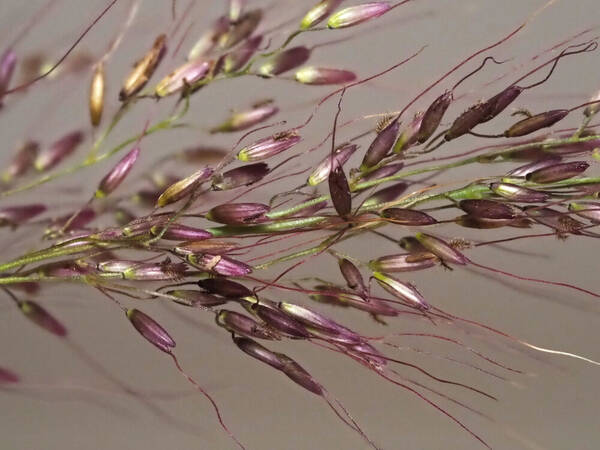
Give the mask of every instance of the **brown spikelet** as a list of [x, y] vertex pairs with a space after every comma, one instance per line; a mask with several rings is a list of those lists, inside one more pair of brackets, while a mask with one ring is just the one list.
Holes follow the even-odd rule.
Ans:
[[382, 132], [391, 122], [394, 118], [394, 115], [388, 114], [387, 114], [381, 118], [377, 123], [375, 129], [376, 133], [378, 134]]
[[464, 238], [452, 238], [448, 243], [450, 246], [454, 248], [459, 250], [468, 249], [473, 247], [473, 243], [470, 241]]
[[281, 140], [285, 140], [294, 137], [298, 136], [298, 132], [294, 129], [290, 130], [288, 130], [280, 132], [273, 134], [273, 139], [277, 141]]

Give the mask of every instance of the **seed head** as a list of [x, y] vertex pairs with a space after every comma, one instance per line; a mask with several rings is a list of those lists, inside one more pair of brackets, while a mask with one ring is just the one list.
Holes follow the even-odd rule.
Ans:
[[270, 327], [286, 337], [294, 339], [306, 339], [310, 337], [310, 333], [302, 323], [279, 310], [276, 303], [263, 299], [257, 300], [253, 297], [249, 298], [245, 298], [246, 302], [243, 306], [250, 312], [258, 317]]
[[558, 155], [548, 155], [548, 156], [516, 168], [508, 172], [506, 176], [513, 177], [526, 177], [530, 173], [543, 168], [551, 166], [562, 161], [562, 157]]
[[209, 179], [213, 173], [213, 169], [206, 167], [201, 169], [189, 176], [169, 186], [159, 197], [156, 204], [157, 207], [163, 207], [172, 203], [176, 202], [189, 195], [198, 188], [201, 184]]
[[436, 265], [438, 259], [434, 254], [427, 252], [422, 253], [393, 255], [383, 256], [369, 262], [370, 269], [374, 271], [386, 273], [405, 272], [428, 269]]
[[95, 198], [101, 198], [105, 197], [114, 191], [122, 182], [132, 169], [139, 156], [141, 149], [136, 146], [121, 159], [113, 168], [101, 181], [95, 193]]
[[399, 153], [409, 148], [414, 145], [417, 141], [423, 118], [425, 116], [425, 112], [421, 111], [416, 113], [410, 123], [401, 131], [399, 136], [393, 148], [393, 153]]
[[432, 136], [439, 126], [444, 115], [453, 100], [453, 91], [447, 91], [436, 99], [425, 112], [421, 121], [420, 127], [415, 140], [420, 144], [424, 143]]
[[307, 183], [311, 186], [315, 186], [328, 179], [332, 167], [337, 165], [342, 166], [346, 163], [358, 147], [353, 144], [345, 143], [336, 148], [333, 155], [329, 155], [317, 165], [315, 169], [308, 178]]
[[267, 159], [289, 149], [301, 141], [301, 137], [297, 134], [295, 130], [289, 130], [291, 131], [279, 133], [269, 137], [260, 140], [250, 145], [245, 147], [238, 153], [237, 158], [242, 161], [247, 162], [253, 162]]
[[156, 39], [151, 49], [135, 64], [133, 69], [124, 81], [123, 86], [119, 94], [119, 100], [125, 101], [140, 91], [146, 84], [154, 73], [166, 51], [166, 34], [161, 34]]
[[224, 276], [240, 277], [248, 274], [252, 272], [252, 268], [248, 265], [242, 262], [220, 255], [205, 254], [199, 255], [190, 254], [187, 258], [188, 262], [201, 270], [210, 272]]
[[408, 226], [421, 226], [430, 225], [438, 223], [436, 219], [429, 215], [421, 211], [402, 208], [387, 208], [380, 213], [382, 217], [390, 219], [393, 223]]
[[515, 211], [507, 204], [492, 200], [482, 199], [467, 199], [459, 202], [459, 207], [464, 211], [470, 215], [478, 218], [491, 219], [513, 219], [515, 216]]
[[249, 317], [231, 310], [218, 310], [216, 317], [217, 324], [231, 332], [245, 336], [261, 339], [272, 340], [277, 340], [281, 338], [273, 331], [269, 329], [262, 324]]
[[281, 369], [289, 378], [302, 387], [319, 396], [324, 396], [324, 389], [309, 373], [294, 360], [283, 354], [277, 353], [278, 358], [283, 364], [283, 368]]
[[5, 225], [11, 225], [13, 226], [21, 224], [38, 215], [46, 211], [46, 206], [42, 204], [28, 204], [30, 205], [12, 206], [0, 208], [0, 226]]
[[348, 218], [352, 211], [352, 200], [350, 188], [345, 174], [341, 166], [337, 161], [333, 161], [334, 167], [328, 177], [329, 190], [332, 202], [335, 209], [339, 216], [343, 218]]
[[426, 310], [430, 309], [430, 305], [419, 292], [415, 287], [408, 283], [405, 283], [379, 272], [373, 272], [373, 276], [380, 285], [383, 288], [388, 292], [398, 298], [410, 305], [418, 309]]
[[270, 206], [258, 203], [226, 203], [214, 207], [206, 214], [206, 218], [213, 221], [230, 225], [234, 225], [254, 223], [263, 219], [265, 214], [270, 210]]
[[198, 281], [199, 288], [200, 287], [211, 293], [227, 298], [240, 298], [252, 296], [254, 294], [242, 284], [220, 277], [216, 277], [214, 278], [208, 278]]
[[230, 0], [229, 5], [229, 19], [231, 23], [236, 23], [240, 18], [242, 14], [243, 9], [245, 2], [245, 0]]
[[214, 255], [225, 254], [237, 248], [237, 244], [231, 242], [215, 240], [216, 239], [209, 239], [207, 240], [198, 240], [183, 242], [174, 247], [175, 253], [185, 256], [196, 254], [209, 253]]
[[450, 128], [444, 135], [444, 140], [449, 141], [462, 136], [472, 130], [476, 126], [485, 121], [485, 120], [490, 114], [493, 108], [493, 103], [489, 102], [479, 102], [471, 107], [460, 115], [457, 119], [455, 119]]
[[160, 263], [140, 263], [123, 271], [123, 278], [128, 280], [141, 281], [164, 281], [179, 280], [186, 276], [187, 266], [183, 263], [172, 263], [168, 260], [165, 261]]
[[525, 178], [529, 181], [542, 184], [555, 182], [571, 178], [580, 174], [586, 170], [590, 165], [584, 161], [575, 161], [571, 162], [554, 164], [547, 167], [541, 168], [527, 174]]
[[283, 363], [279, 358], [277, 354], [269, 350], [252, 339], [246, 337], [232, 336], [234, 343], [244, 352], [254, 358], [279, 370], [283, 369]]
[[408, 185], [404, 182], [399, 182], [392, 185], [382, 189], [378, 190], [365, 200], [362, 204], [362, 209], [370, 209], [374, 208], [378, 205], [384, 204], [398, 199], [401, 195], [406, 189]]
[[385, 156], [387, 156], [395, 142], [398, 134], [399, 126], [398, 120], [394, 120], [386, 126], [375, 138], [368, 149], [363, 159], [361, 166], [361, 171], [377, 165]]
[[[184, 240], [193, 241], [198, 241], [211, 238], [212, 234], [205, 230], [176, 223], [171, 223], [166, 231], [162, 234], [161, 238], [167, 240], [175, 240], [180, 241]], [[157, 225], [151, 228], [152, 234], [156, 236], [163, 232], [164, 227]]]
[[262, 35], [258, 35], [246, 40], [242, 45], [226, 54], [223, 61], [223, 71], [226, 73], [233, 73], [243, 68], [258, 49], [263, 39]]
[[100, 272], [113, 273], [122, 273], [129, 269], [130, 269], [141, 263], [137, 262], [139, 261], [125, 260], [112, 259], [97, 263], [97, 268]]
[[68, 260], [44, 264], [35, 268], [38, 275], [49, 277], [56, 277], [65, 278], [78, 277], [83, 274], [89, 274], [94, 272], [93, 267], [76, 261]]
[[359, 270], [351, 261], [346, 258], [340, 258], [338, 262], [340, 270], [349, 288], [355, 290], [360, 294], [366, 296], [368, 292], [367, 288], [364, 282], [362, 275]]
[[295, 80], [303, 84], [316, 85], [345, 84], [356, 80], [356, 73], [347, 70], [309, 66], [298, 70], [295, 74]]
[[212, 185], [215, 190], [228, 190], [243, 186], [249, 185], [259, 181], [267, 175], [270, 171], [269, 166], [265, 163], [260, 162], [260, 163], [249, 164], [227, 171], [220, 175], [215, 176]]
[[210, 130], [211, 133], [228, 132], [236, 132], [250, 128], [271, 117], [279, 112], [279, 108], [269, 103], [256, 106], [249, 110], [233, 113], [230, 118], [221, 124], [215, 127]]
[[279, 309], [300, 322], [309, 327], [324, 330], [333, 334], [343, 336], [349, 338], [354, 341], [361, 341], [361, 337], [351, 330], [341, 325], [329, 318], [306, 307], [286, 302], [281, 302], [277, 305]]
[[525, 219], [493, 219], [482, 217], [475, 216], [467, 214], [467, 215], [460, 216], [455, 219], [455, 223], [467, 228], [482, 229], [492, 229], [512, 225], [516, 223], [523, 224], [527, 223], [527, 227], [529, 222], [521, 222]]
[[431, 306], [429, 304], [417, 289], [412, 285], [401, 281], [379, 272], [373, 272], [373, 276], [380, 286], [388, 292], [401, 300], [418, 309], [428, 310]]
[[202, 58], [188, 62], [177, 68], [158, 83], [155, 88], [155, 95], [160, 98], [172, 95], [183, 90], [189, 86], [193, 85], [205, 77], [214, 63], [214, 61]]
[[105, 79], [104, 66], [102, 61], [95, 66], [90, 86], [89, 101], [89, 108], [91, 124], [95, 127], [99, 125], [101, 121], [104, 106], [105, 86]]
[[384, 302], [370, 297], [366, 295], [361, 296], [351, 292], [329, 285], [315, 286], [315, 290], [323, 291], [323, 294], [311, 294], [311, 299], [321, 302], [344, 307], [351, 307], [374, 315], [391, 316], [398, 316], [398, 311]]
[[350, 305], [347, 300], [353, 296], [363, 300], [358, 295], [345, 291], [339, 287], [327, 284], [329, 285], [318, 285], [314, 287], [314, 291], [322, 291], [322, 293], [311, 293], [309, 296], [313, 301], [342, 307], [349, 307]]
[[468, 263], [468, 259], [461, 253], [441, 239], [431, 235], [419, 232], [415, 236], [418, 241], [428, 250], [439, 258], [444, 262], [457, 264], [460, 265], [465, 265]]
[[171, 353], [172, 349], [176, 346], [175, 342], [164, 328], [157, 323], [154, 319], [137, 309], [128, 309], [125, 314], [136, 330], [147, 340], [165, 353]]
[[65, 337], [67, 334], [67, 329], [53, 316], [49, 312], [36, 302], [27, 300], [19, 301], [18, 305], [23, 314], [30, 320], [40, 327], [53, 334], [60, 337]]
[[329, 19], [327, 23], [328, 28], [335, 29], [350, 27], [378, 17], [384, 14], [391, 9], [392, 6], [387, 2], [371, 2], [343, 9], [332, 15]]
[[319, 23], [327, 17], [343, 0], [322, 0], [310, 9], [303, 18], [300, 24], [300, 29], [305, 30], [311, 28]]
[[570, 111], [565, 109], [558, 109], [545, 112], [529, 117], [518, 122], [511, 126], [504, 134], [507, 137], [516, 137], [523, 136], [553, 125], [568, 115]]
[[489, 186], [491, 190], [498, 195], [513, 201], [533, 203], [544, 202], [550, 198], [550, 195], [546, 193], [509, 183], [493, 183]]
[[302, 46], [298, 46], [283, 51], [271, 57], [263, 64], [259, 67], [257, 72], [260, 76], [267, 77], [276, 76], [298, 67], [305, 63], [310, 58], [310, 50], [306, 47]]
[[39, 144], [34, 141], [27, 140], [18, 149], [12, 161], [2, 175], [2, 180], [6, 182], [11, 182], [14, 178], [24, 174], [33, 167], [35, 159], [36, 159], [39, 151]]
[[195, 60], [208, 54], [216, 47], [218, 41], [222, 35], [228, 31], [229, 27], [229, 18], [222, 16], [215, 21], [209, 29], [205, 31], [189, 52], [187, 58], [188, 61]]
[[153, 227], [160, 225], [164, 225], [168, 222], [169, 216], [166, 214], [158, 214], [137, 218], [135, 219], [122, 228], [122, 235], [132, 237], [150, 234]]
[[220, 36], [218, 41], [219, 45], [222, 49], [229, 49], [250, 36], [257, 28], [262, 18], [262, 11], [258, 9], [249, 11], [244, 14], [233, 24], [230, 23], [229, 30]]
[[486, 108], [487, 114], [484, 118], [481, 123], [486, 122], [494, 118], [498, 115], [507, 107], [523, 92], [524, 88], [514, 85], [512, 85], [507, 88], [498, 94], [486, 101], [485, 103], [491, 107], [488, 111]]
[[34, 164], [36, 169], [41, 172], [52, 169], [72, 153], [83, 140], [83, 133], [79, 131], [75, 131], [66, 135], [53, 143], [49, 148], [39, 154]]

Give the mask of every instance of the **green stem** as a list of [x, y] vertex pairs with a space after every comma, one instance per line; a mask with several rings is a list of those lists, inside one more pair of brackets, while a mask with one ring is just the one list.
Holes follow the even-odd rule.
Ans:
[[326, 220], [328, 217], [318, 216], [313, 217], [301, 218], [285, 220], [263, 224], [240, 226], [225, 226], [210, 228], [207, 231], [211, 233], [214, 237], [225, 237], [252, 234], [270, 234], [291, 231], [311, 227]]
[[267, 57], [272, 55], [284, 49], [295, 37], [308, 30], [305, 30], [299, 29], [289, 35], [288, 37], [280, 47], [274, 51], [267, 53], [262, 54], [262, 56]]
[[19, 276], [14, 276], [0, 277], [0, 285], [33, 282], [43, 282], [47, 281], [56, 282], [83, 282], [87, 284], [90, 279], [113, 279], [117, 278], [122, 279], [122, 274], [118, 273], [102, 273], [100, 274], [94, 274], [92, 277], [88, 275], [80, 275], [63, 277], [47, 276], [36, 274], [37, 275]]
[[512, 160], [511, 155], [526, 150], [539, 147], [543, 150], [545, 150], [566, 145], [581, 143], [600, 139], [600, 135], [592, 135], [583, 137], [575, 136], [575, 135], [568, 138], [537, 142], [532, 142], [515, 146], [499, 151], [481, 155], [477, 159], [478, 162], [504, 162]]
[[316, 246], [306, 249], [292, 253], [283, 257], [272, 260], [254, 267], [255, 270], [259, 270], [268, 268], [272, 265], [305, 256], [308, 256], [323, 251], [339, 236], [339, 232], [331, 236], [330, 236]]
[[319, 244], [315, 246], [289, 254], [253, 267], [257, 270], [265, 269], [273, 265], [301, 257], [315, 254], [323, 251], [329, 247], [333, 241], [341, 242], [351, 238], [362, 232], [360, 231], [366, 228], [370, 229], [380, 227], [386, 225], [386, 222], [374, 222], [362, 225], [359, 229], [350, 232], [338, 239], [340, 233], [338, 232], [327, 238]]
[[47, 249], [25, 255], [11, 261], [1, 264], [0, 265], [0, 273], [10, 269], [40, 261], [57, 257], [71, 255], [85, 252], [89, 250], [96, 249], [102, 244], [95, 242], [83, 245], [78, 245], [56, 248], [58, 247], [51, 247]]
[[600, 177], [583, 177], [579, 178], [575, 178], [561, 181], [550, 184], [525, 183], [523, 183], [523, 186], [535, 188], [543, 187], [545, 189], [551, 189], [592, 184], [600, 184]]
[[22, 186], [0, 193], [0, 198], [28, 190], [56, 179], [76, 172], [81, 169], [94, 165], [110, 157], [118, 152], [128, 145], [138, 140], [143, 136], [152, 134], [163, 129], [169, 129], [177, 127], [174, 123], [186, 114], [189, 107], [189, 100], [186, 100], [185, 106], [181, 112], [170, 117], [156, 124], [149, 128], [144, 132], [130, 138], [108, 151], [91, 159], [89, 157], [82, 162], [74, 166], [62, 170], [52, 174], [46, 175]]
[[585, 130], [591, 121], [593, 117], [593, 115], [588, 116], [590, 117], [586, 116], [584, 119], [582, 123], [578, 129], [574, 134], [572, 137], [575, 138], [579, 138], [581, 135]]
[[280, 52], [286, 48], [291, 42], [294, 39], [299, 35], [306, 32], [322, 31], [328, 29], [325, 27], [316, 27], [318, 28], [303, 29], [299, 29], [291, 33], [280, 47], [270, 52], [262, 53], [259, 55], [262, 57], [269, 57], [274, 55]]
[[477, 158], [475, 157], [451, 163], [434, 166], [421, 169], [417, 169], [400, 173], [395, 175], [366, 182], [356, 184], [352, 186], [352, 191], [357, 191], [369, 188], [390, 181], [397, 181], [407, 177], [421, 174], [431, 172], [464, 166], [473, 163], [477, 162]]
[[329, 194], [321, 196], [295, 206], [293, 206], [283, 210], [271, 211], [265, 214], [265, 216], [271, 219], [276, 219], [294, 214], [304, 209], [330, 199]]
[[93, 145], [87, 157], [86, 161], [92, 161], [96, 159], [97, 154], [98, 150], [104, 141], [125, 114], [129, 107], [131, 103], [126, 103], [118, 110], [110, 124], [102, 134], [96, 141]]
[[488, 186], [484, 184], [476, 184], [474, 183], [464, 187], [459, 188], [442, 193], [428, 195], [419, 197], [404, 204], [412, 206], [421, 203], [438, 200], [449, 199], [457, 201], [468, 199], [480, 199], [488, 197], [492, 192]]

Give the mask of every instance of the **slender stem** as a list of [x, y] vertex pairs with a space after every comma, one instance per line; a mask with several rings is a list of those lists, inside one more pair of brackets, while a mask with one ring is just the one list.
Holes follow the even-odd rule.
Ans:
[[99, 274], [94, 274], [92, 278], [88, 275], [81, 275], [61, 277], [39, 275], [39, 274], [23, 276], [14, 276], [0, 277], [0, 285], [34, 282], [81, 282], [89, 284], [91, 279], [122, 279], [122, 273], [101, 273]]
[[[130, 138], [108, 151], [93, 158], [88, 157], [82, 162], [76, 165], [51, 174], [43, 176], [25, 185], [0, 193], [0, 197], [5, 197], [20, 192], [26, 191], [38, 186], [62, 177], [76, 172], [81, 169], [94, 165], [112, 156], [130, 144], [139, 140], [142, 136], [152, 134], [163, 129], [171, 129], [181, 126], [174, 123], [186, 114], [189, 107], [189, 101], [187, 101], [182, 111], [150, 127], [142, 133], [136, 135]], [[104, 135], [99, 139], [105, 139]]]
[[80, 253], [93, 249], [97, 249], [100, 244], [98, 243], [90, 243], [88, 244], [57, 248], [53, 247], [37, 252], [25, 255], [11, 261], [1, 264], [0, 265], [0, 272], [3, 272], [13, 268], [52, 258]]

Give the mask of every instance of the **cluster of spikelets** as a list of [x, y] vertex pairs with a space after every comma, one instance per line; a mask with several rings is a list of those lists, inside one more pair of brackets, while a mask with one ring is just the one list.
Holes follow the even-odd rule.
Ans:
[[[155, 298], [214, 314], [217, 325], [228, 331], [239, 350], [282, 373], [304, 389], [324, 399], [341, 421], [378, 448], [341, 404], [296, 360], [257, 341], [306, 340], [344, 355], [432, 404], [487, 447], [488, 443], [422, 393], [436, 391], [400, 375], [391, 365], [409, 365], [435, 381], [458, 386], [491, 399], [495, 397], [474, 387], [438, 377], [413, 364], [389, 357], [374, 341], [310, 306], [265, 298], [261, 293], [266, 288], [299, 292], [315, 302], [358, 309], [383, 322], [382, 318], [410, 314], [433, 322], [462, 320], [444, 311], [396, 273], [469, 265], [515, 278], [577, 290], [597, 298], [599, 294], [565, 283], [529, 278], [483, 266], [464, 254], [471, 241], [439, 237], [439, 228], [448, 222], [470, 229], [513, 228], [521, 233], [511, 239], [529, 237], [523, 231], [537, 224], [563, 238], [571, 234], [597, 237], [591, 228], [600, 223], [599, 178], [585, 175], [600, 139], [591, 121], [600, 108], [598, 99], [536, 114], [520, 111], [525, 116], [500, 134], [486, 135], [473, 130], [501, 115], [524, 91], [543, 85], [566, 56], [596, 51], [596, 38], [562, 44], [562, 50], [508, 85], [496, 95], [476, 103], [448, 122], [446, 114], [455, 100], [455, 90], [489, 62], [502, 63], [486, 55], [478, 66], [441, 94], [431, 104], [408, 119], [404, 115], [423, 95], [512, 37], [526, 25], [527, 21], [498, 41], [466, 58], [396, 113], [387, 116], [375, 127], [358, 166], [345, 170], [354, 156], [360, 154], [359, 136], [335, 145], [338, 117], [345, 92], [412, 60], [420, 51], [383, 72], [359, 80], [351, 70], [307, 65], [312, 50], [305, 46], [290, 47], [291, 41], [307, 31], [343, 29], [372, 21], [406, 3], [375, 2], [343, 7], [341, 0], [323, 0], [312, 7], [279, 47], [260, 33], [264, 12], [231, 0], [228, 13], [218, 18], [191, 48], [186, 61], [152, 87], [147, 87], [170, 45], [168, 34], [159, 35], [125, 78], [118, 96], [122, 106], [81, 165], [53, 172], [85, 141], [82, 131], [70, 132], [46, 148], [33, 141], [24, 142], [3, 172], [4, 196], [39, 188], [76, 170], [96, 164], [133, 145], [98, 183], [89, 201], [68, 215], [38, 221], [51, 245], [0, 264], [0, 284], [27, 318], [54, 335], [67, 337], [67, 329], [38, 302], [19, 298], [14, 289], [34, 291], [50, 280], [80, 283], [102, 292], [119, 306], [142, 337], [173, 358], [174, 365], [211, 401], [222, 427], [242, 449], [243, 445], [228, 429], [213, 398], [182, 369], [174, 353], [175, 341], [158, 322], [137, 308], [124, 308], [117, 297]], [[165, 156], [156, 165], [183, 160], [189, 165], [212, 160], [185, 177], [153, 176], [153, 188], [138, 191], [135, 198], [150, 211], [136, 218], [117, 201], [109, 202], [141, 157], [144, 136], [177, 126], [198, 91], [214, 81], [246, 76], [283, 79], [293, 72], [292, 80], [305, 85], [340, 85], [315, 106], [337, 97], [338, 109], [332, 132], [317, 148], [302, 148], [303, 130], [315, 113], [304, 123], [237, 147], [252, 133], [265, 133], [266, 121], [281, 111], [271, 100], [236, 112], [209, 132], [230, 133], [250, 130], [234, 143], [232, 152], [204, 148]], [[107, 136], [134, 104], [149, 97], [158, 100], [173, 96], [177, 98], [176, 113], [113, 149], [98, 154]], [[493, 175], [450, 191], [434, 184], [411, 192], [407, 177], [468, 165], [525, 160], [505, 174]], [[446, 143], [467, 135], [493, 139], [527, 138], [500, 145], [494, 150], [479, 149], [479, 155], [409, 171], [401, 170]], [[106, 96], [105, 75], [120, 38], [93, 65], [89, 98], [90, 124], [96, 128], [103, 123], [104, 103], [114, 101]], [[335, 250], [338, 243], [360, 237], [370, 240], [375, 233], [396, 243], [404, 250], [365, 261]], [[318, 255], [337, 259], [342, 283], [316, 279], [310, 288], [291, 278], [292, 269]], [[10, 88], [18, 56], [9, 48], [0, 59], [0, 96], [9, 107], [15, 92], [36, 90], [33, 85], [61, 67], [60, 62], [30, 82]], [[302, 154], [320, 150], [322, 160], [302, 173], [299, 187], [275, 194], [261, 188], [278, 179], [297, 176], [280, 171]], [[42, 203], [0, 207], [0, 220], [8, 232], [49, 211]], [[533, 135], [581, 109], [583, 117], [580, 127], [555, 134]], [[236, 192], [236, 199], [255, 188], [264, 196], [264, 203], [230, 201], [218, 204], [223, 193]], [[256, 265], [244, 257], [249, 251], [273, 248], [269, 257], [301, 246], [298, 250]], [[515, 371], [453, 339], [427, 334], [451, 342], [497, 368]], [[399, 240], [383, 233], [381, 228], [416, 227], [418, 231]], [[273, 281], [257, 275], [262, 269], [292, 261]], [[105, 211], [115, 212], [114, 226], [97, 228], [93, 221]], [[274, 242], [309, 235], [318, 237], [282, 250]], [[7, 369], [0, 369], [1, 384], [19, 383], [19, 376]], [[539, 347], [503, 334], [507, 338], [534, 350], [586, 358]], [[461, 209], [460, 216], [444, 220], [435, 213], [445, 209]], [[120, 255], [128, 251], [143, 252], [150, 256], [132, 260]], [[272, 167], [265, 161], [284, 153], [291, 156]], [[387, 294], [373, 293], [371, 280]], [[215, 204], [206, 210], [203, 206], [208, 195]], [[27, 181], [31, 171], [37, 171], [42, 177]], [[134, 18], [137, 5], [135, 1], [127, 24]], [[290, 206], [282, 206], [295, 198], [303, 200]]]

